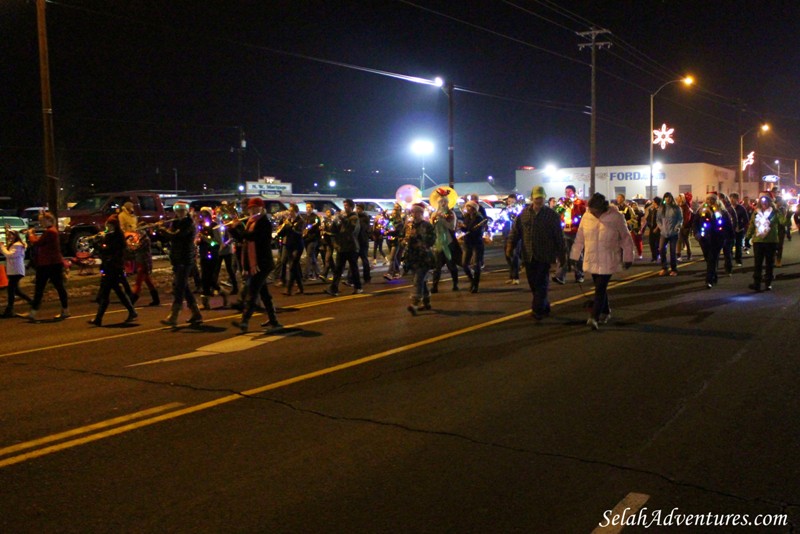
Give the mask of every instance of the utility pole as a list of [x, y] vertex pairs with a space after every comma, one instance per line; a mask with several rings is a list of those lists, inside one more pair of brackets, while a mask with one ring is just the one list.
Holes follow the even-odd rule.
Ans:
[[239, 136], [239, 145], [237, 149], [238, 159], [237, 187], [241, 185], [242, 171], [242, 165], [243, 151], [246, 146], [246, 142], [243, 129], [241, 126], [238, 126]]
[[608, 30], [593, 29], [586, 32], [576, 32], [580, 37], [591, 38], [591, 42], [578, 45], [580, 51], [586, 47], [591, 47], [591, 115], [590, 138], [590, 187], [589, 196], [593, 195], [596, 190], [596, 52], [597, 48], [610, 47], [611, 43], [607, 41], [600, 42], [596, 41], [598, 35], [610, 33]]
[[451, 190], [454, 188], [454, 114], [454, 86], [453, 82], [447, 82], [445, 85], [444, 90], [448, 98], [448, 125], [449, 135], [448, 158], [448, 184]]
[[53, 125], [53, 112], [51, 100], [48, 47], [46, 21], [45, 0], [37, 0], [37, 21], [39, 50], [43, 122], [44, 140], [44, 160], [45, 180], [48, 210], [57, 218], [58, 209], [58, 180], [56, 172]]

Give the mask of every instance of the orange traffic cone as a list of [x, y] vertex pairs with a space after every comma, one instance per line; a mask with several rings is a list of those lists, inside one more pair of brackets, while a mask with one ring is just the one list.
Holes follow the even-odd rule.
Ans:
[[5, 264], [0, 264], [0, 288], [5, 288], [7, 287], [9, 282], [7, 276], [5, 266]]

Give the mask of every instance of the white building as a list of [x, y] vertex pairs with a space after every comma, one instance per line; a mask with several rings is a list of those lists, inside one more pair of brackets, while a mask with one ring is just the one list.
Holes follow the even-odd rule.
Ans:
[[[630, 199], [637, 198], [649, 198], [669, 192], [676, 196], [682, 193], [691, 192], [695, 199], [703, 198], [707, 192], [713, 191], [728, 194], [739, 191], [739, 184], [734, 170], [703, 163], [688, 163], [684, 164], [665, 164], [653, 173], [653, 191], [650, 191], [649, 167], [644, 165], [595, 167], [596, 192], [601, 193], [611, 200], [621, 193]], [[548, 197], [563, 197], [566, 185], [575, 185], [579, 197], [587, 199], [590, 187], [590, 167], [583, 168], [568, 168], [551, 171], [536, 169], [522, 169], [516, 171], [516, 191], [529, 197], [533, 186], [540, 185], [544, 187]], [[753, 197], [759, 193], [759, 182], [744, 182], [743, 187], [743, 195]]]

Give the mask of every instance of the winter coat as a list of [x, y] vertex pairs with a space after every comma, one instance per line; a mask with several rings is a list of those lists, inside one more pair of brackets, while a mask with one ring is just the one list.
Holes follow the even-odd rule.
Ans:
[[694, 232], [695, 236], [700, 243], [723, 243], [725, 239], [730, 239], [734, 237], [733, 224], [729, 212], [722, 206], [718, 205], [714, 207], [705, 204], [697, 210], [694, 220]]
[[783, 224], [785, 220], [779, 210], [772, 208], [763, 211], [759, 209], [755, 210], [751, 218], [747, 232], [747, 237], [751, 237], [753, 243], [779, 243], [779, 226]]
[[589, 212], [583, 216], [570, 256], [574, 260], [579, 260], [582, 251], [584, 253], [583, 264], [585, 272], [608, 275], [622, 270], [624, 263], [633, 263], [634, 253], [634, 244], [623, 216], [615, 206], [611, 206], [598, 218]]
[[667, 238], [679, 235], [682, 226], [683, 218], [683, 214], [680, 207], [676, 204], [668, 204], [665, 202], [658, 208], [657, 215], [657, 224], [662, 236]]

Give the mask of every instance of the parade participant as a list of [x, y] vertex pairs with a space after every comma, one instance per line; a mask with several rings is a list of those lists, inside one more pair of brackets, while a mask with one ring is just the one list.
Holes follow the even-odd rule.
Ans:
[[17, 231], [11, 230], [7, 224], [5, 227], [5, 243], [0, 243], [0, 251], [5, 257], [8, 282], [7, 291], [7, 304], [3, 313], [0, 317], [5, 318], [10, 318], [15, 316], [14, 308], [15, 302], [15, 297], [19, 297], [31, 305], [32, 299], [19, 289], [20, 280], [25, 276], [25, 265], [24, 261], [26, 248], [25, 243], [21, 240]]
[[733, 242], [734, 250], [734, 259], [737, 267], [742, 267], [744, 240], [749, 224], [749, 216], [745, 207], [740, 202], [738, 193], [733, 192], [729, 197], [734, 213], [734, 229], [735, 229]]
[[128, 317], [122, 322], [127, 323], [133, 322], [138, 316], [127, 294], [123, 289], [122, 280], [125, 276], [124, 269], [124, 259], [127, 247], [125, 236], [121, 228], [119, 218], [116, 214], [111, 216], [106, 220], [105, 231], [95, 235], [92, 240], [101, 260], [101, 272], [100, 285], [97, 297], [98, 307], [95, 317], [87, 323], [97, 326], [102, 326], [103, 317], [110, 302], [110, 293], [112, 289], [128, 312]]
[[159, 223], [159, 232], [164, 239], [170, 241], [169, 259], [172, 266], [173, 276], [172, 288], [173, 292], [173, 301], [170, 313], [161, 323], [170, 326], [176, 326], [178, 317], [182, 309], [184, 300], [192, 314], [188, 321], [192, 324], [200, 324], [203, 320], [195, 298], [189, 286], [189, 280], [196, 265], [197, 248], [195, 244], [196, 228], [195, 222], [189, 214], [189, 204], [183, 201], [177, 201], [173, 207], [175, 218], [167, 222], [170, 226], [165, 226], [166, 222]]
[[[509, 194], [506, 199], [506, 205], [500, 213], [499, 218], [502, 222], [502, 232], [504, 243], [507, 243], [514, 221], [525, 206], [518, 203], [516, 194]], [[505, 284], [519, 285], [519, 274], [520, 264], [521, 242], [517, 242], [516, 246], [512, 250], [511, 258], [507, 258], [509, 267], [509, 278]]]
[[433, 246], [434, 256], [434, 265], [430, 293], [438, 293], [438, 286], [441, 276], [442, 268], [446, 265], [451, 275], [452, 291], [458, 291], [458, 262], [460, 262], [461, 249], [455, 236], [456, 220], [455, 214], [449, 207], [447, 190], [441, 189], [439, 193], [438, 207], [431, 217], [431, 221], [436, 239]]
[[403, 241], [405, 250], [404, 262], [408, 270], [413, 273], [413, 290], [410, 304], [406, 309], [413, 315], [417, 315], [418, 311], [431, 309], [430, 298], [430, 291], [427, 284], [427, 276], [434, 263], [432, 248], [436, 239], [432, 225], [424, 220], [425, 204], [417, 203], [411, 207], [411, 219], [406, 222]]
[[58, 293], [61, 306], [61, 313], [54, 318], [58, 321], [70, 317], [67, 292], [64, 286], [64, 262], [60, 250], [60, 244], [58, 232], [55, 226], [56, 222], [52, 213], [46, 212], [39, 216], [40, 228], [45, 229], [41, 235], [37, 236], [33, 228], [28, 230], [28, 242], [31, 249], [31, 254], [35, 259], [35, 289], [33, 301], [29, 313], [24, 316], [36, 322], [46, 285], [49, 280]]
[[378, 266], [377, 256], [379, 252], [382, 257], [383, 261], [385, 264], [387, 257], [382, 248], [385, 237], [386, 225], [388, 221], [388, 217], [384, 209], [379, 209], [378, 213], [375, 217], [373, 223], [372, 237], [373, 243], [373, 266]]
[[651, 262], [656, 263], [659, 259], [660, 231], [657, 222], [658, 210], [663, 200], [657, 196], [645, 207], [645, 223], [641, 230], [642, 236], [644, 235], [645, 231], [649, 231], [648, 240], [649, 246], [651, 253]]
[[359, 249], [358, 236], [360, 229], [359, 219], [355, 211], [355, 206], [352, 199], [346, 199], [343, 203], [344, 211], [335, 214], [333, 228], [333, 242], [336, 253], [334, 268], [334, 277], [330, 286], [323, 291], [332, 296], [339, 296], [339, 285], [344, 269], [344, 264], [348, 264], [355, 294], [363, 293], [360, 277], [357, 266], [357, 261]]
[[[677, 262], [676, 249], [683, 221], [683, 214], [680, 208], [676, 203], [672, 194], [668, 192], [664, 194], [662, 205], [658, 208], [657, 215], [657, 224], [660, 236], [659, 249], [662, 269], [658, 274], [663, 277], [668, 274], [671, 276], [677, 276]], [[667, 268], [667, 248], [669, 248], [670, 263], [668, 272]]]
[[389, 249], [388, 271], [383, 277], [388, 280], [400, 279], [400, 259], [402, 251], [402, 246], [403, 232], [405, 225], [405, 214], [401, 204], [395, 203], [392, 211], [389, 216], [386, 231], [386, 238]]
[[[239, 289], [237, 275], [239, 268], [236, 253], [236, 239], [229, 231], [227, 223], [238, 217], [238, 213], [235, 207], [224, 202], [220, 206], [217, 212], [217, 220], [219, 224], [218, 228], [222, 239], [219, 251], [220, 262], [218, 271], [224, 263], [231, 288], [230, 293], [235, 295], [239, 293]], [[219, 271], [215, 277], [219, 281]]]
[[[471, 284], [470, 293], [477, 293], [479, 289], [481, 270], [481, 263], [479, 259], [483, 257], [484, 247], [483, 234], [488, 220], [479, 213], [479, 206], [475, 201], [470, 201], [465, 204], [464, 220], [458, 225], [460, 230], [464, 232], [463, 247], [463, 258], [462, 263], [465, 273]], [[516, 247], [516, 243], [512, 247], [512, 255]], [[474, 259], [474, 268], [470, 266]]]
[[[748, 196], [742, 198], [742, 203], [748, 215], [748, 222], [754, 215], [757, 202], [752, 201]], [[744, 253], [749, 255], [751, 250], [751, 238], [747, 237], [747, 233], [744, 242]]]
[[[639, 243], [636, 247], [639, 256], [641, 256], [641, 239], [638, 235], [638, 231], [640, 224], [640, 220], [638, 214], [638, 210], [631, 205], [636, 203], [628, 203], [624, 194], [619, 193], [616, 197], [616, 206], [625, 219], [627, 227], [636, 246], [637, 237], [639, 237]], [[637, 228], [636, 232], [637, 236], [634, 238], [634, 228]]]
[[[480, 203], [479, 196], [480, 195], [474, 194], [469, 195], [469, 200], [475, 202], [478, 207], [477, 211], [484, 219], [488, 221], [488, 216], [484, 206]], [[482, 247], [476, 259], [476, 264], [479, 264], [481, 269], [485, 268], [484, 267], [484, 250]], [[488, 229], [484, 228], [484, 232]]]
[[532, 302], [532, 314], [537, 321], [550, 314], [550, 305], [547, 294], [550, 266], [559, 258], [563, 264], [567, 261], [564, 257], [566, 247], [560, 218], [555, 210], [545, 206], [545, 191], [543, 187], [537, 186], [532, 189], [532, 201], [520, 214], [515, 221], [504, 252], [509, 256], [513, 253], [513, 248], [518, 241], [522, 240], [522, 256], [529, 285], [533, 295]]
[[754, 252], [754, 266], [753, 283], [748, 287], [756, 291], [761, 291], [762, 269], [766, 262], [766, 275], [764, 279], [766, 290], [772, 290], [773, 272], [779, 240], [779, 227], [785, 224], [782, 215], [775, 205], [771, 197], [762, 194], [757, 207], [750, 219], [747, 234], [752, 240]]
[[228, 293], [221, 288], [218, 279], [220, 272], [222, 260], [219, 254], [223, 239], [219, 224], [213, 219], [213, 211], [208, 207], [203, 207], [200, 211], [198, 232], [200, 265], [202, 285], [201, 301], [203, 310], [211, 310], [210, 298], [218, 293], [222, 298], [224, 307], [228, 307]]
[[305, 208], [306, 212], [304, 218], [304, 227], [302, 235], [303, 241], [305, 245], [306, 259], [304, 278], [307, 280], [314, 280], [319, 278], [320, 272], [317, 258], [320, 248], [321, 228], [321, 219], [316, 212], [312, 203], [307, 203]]
[[723, 209], [726, 210], [731, 221], [731, 226], [730, 231], [725, 234], [725, 236], [722, 249], [724, 261], [724, 270], [726, 275], [732, 276], [733, 266], [733, 248], [735, 236], [737, 217], [734, 207], [723, 193], [719, 193], [719, 202]]
[[365, 205], [359, 202], [356, 206], [356, 211], [359, 221], [358, 246], [359, 244], [358, 258], [361, 260], [363, 273], [363, 283], [371, 283], [369, 255], [370, 221], [370, 217], [365, 211]]
[[717, 283], [718, 279], [717, 273], [719, 254], [724, 244], [724, 240], [733, 232], [732, 222], [728, 213], [719, 203], [717, 194], [713, 192], [707, 195], [705, 203], [699, 207], [694, 219], [695, 228], [694, 232], [703, 252], [706, 264], [706, 287], [710, 289]]
[[[278, 259], [277, 264], [273, 270], [271, 277], [275, 287], [280, 287], [286, 284], [287, 279], [288, 251], [284, 246], [284, 239], [278, 237], [277, 242], [277, 255]], [[279, 232], [288, 217], [288, 209], [274, 214], [274, 223], [276, 224]]]
[[632, 200], [627, 204], [631, 210], [632, 214], [630, 229], [631, 236], [633, 240], [638, 259], [642, 260], [643, 246], [643, 242], [641, 233], [642, 221], [644, 217], [644, 213], [641, 209], [638, 203]]
[[294, 203], [290, 203], [287, 216], [276, 235], [279, 238], [283, 240], [287, 260], [288, 280], [284, 295], [291, 296], [294, 285], [296, 284], [300, 295], [304, 293], [302, 271], [300, 263], [301, 257], [305, 249], [305, 245], [302, 237], [305, 227], [305, 221], [299, 215], [299, 207]]
[[786, 237], [786, 227], [785, 223], [787, 219], [791, 220], [788, 211], [788, 207], [782, 196], [777, 195], [774, 200], [775, 206], [781, 218], [784, 222], [778, 228], [778, 242], [776, 254], [775, 267], [782, 267], [782, 259], [784, 244]]
[[575, 185], [567, 185], [565, 189], [565, 196], [561, 198], [555, 211], [561, 216], [566, 252], [565, 257], [567, 258], [553, 278], [553, 281], [562, 285], [566, 283], [566, 275], [569, 270], [574, 267], [575, 277], [576, 282], [582, 283], [584, 279], [582, 256], [575, 260], [568, 259], [571, 257], [570, 252], [574, 243], [582, 218], [586, 211], [586, 205], [584, 201], [577, 197]]
[[151, 278], [152, 268], [152, 247], [148, 231], [140, 231], [140, 236], [132, 245], [128, 245], [129, 250], [132, 246], [135, 265], [136, 278], [130, 299], [132, 304], [136, 303], [140, 296], [143, 283], [147, 285], [149, 291], [152, 299], [149, 306], [160, 306], [160, 301], [159, 294]]
[[319, 279], [322, 281], [332, 281], [332, 275], [329, 279], [329, 274], [333, 271], [334, 267], [333, 226], [333, 213], [331, 209], [327, 209], [323, 218], [320, 224], [320, 250], [323, 266]]
[[248, 332], [249, 322], [255, 310], [257, 297], [260, 297], [268, 316], [268, 321], [260, 325], [272, 329], [279, 329], [283, 327], [278, 321], [274, 304], [266, 283], [267, 276], [274, 270], [274, 262], [272, 254], [272, 225], [265, 213], [263, 200], [257, 196], [248, 201], [247, 206], [248, 218], [245, 225], [237, 220], [233, 221], [238, 227], [242, 240], [242, 260], [241, 264], [246, 280], [247, 296], [240, 321], [233, 323], [244, 333]]
[[690, 192], [683, 194], [679, 194], [677, 201], [678, 206], [680, 207], [683, 218], [681, 229], [679, 234], [678, 249], [678, 255], [682, 256], [684, 245], [686, 249], [686, 261], [691, 261], [692, 256], [690, 238], [692, 231], [692, 226], [693, 212], [691, 208], [691, 202], [692, 196]]
[[[624, 219], [616, 207], [609, 204], [604, 195], [596, 192], [589, 201], [588, 206], [589, 215], [585, 216], [577, 234], [575, 244], [571, 253], [573, 258], [577, 258], [582, 250], [584, 254], [584, 264], [586, 271], [591, 273], [595, 289], [592, 310], [592, 314], [587, 321], [587, 325], [596, 330], [610, 319], [610, 309], [607, 288], [613, 274], [632, 265], [634, 254], [634, 244]], [[671, 201], [671, 205], [677, 210], [671, 195], [667, 192]], [[674, 261], [674, 243], [671, 247]]]

